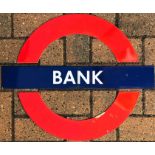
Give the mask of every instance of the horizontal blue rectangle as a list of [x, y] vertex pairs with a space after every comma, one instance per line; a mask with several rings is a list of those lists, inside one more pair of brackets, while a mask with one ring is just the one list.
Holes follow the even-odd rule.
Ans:
[[[21, 66], [2, 66], [2, 87], [9, 89], [49, 89], [53, 90], [74, 89], [137, 89], [154, 88], [154, 66], [77, 66]], [[86, 82], [81, 76], [82, 74], [87, 80]], [[61, 73], [61, 78], [58, 78], [58, 73]], [[55, 81], [59, 83], [53, 81], [53, 77], [57, 77]], [[97, 80], [96, 78], [94, 75], [97, 75]], [[99, 73], [99, 75], [96, 74]], [[62, 83], [61, 79], [62, 77]]]

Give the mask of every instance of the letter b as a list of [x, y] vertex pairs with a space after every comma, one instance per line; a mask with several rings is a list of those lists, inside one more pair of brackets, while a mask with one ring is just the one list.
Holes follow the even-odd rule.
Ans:
[[53, 71], [53, 84], [61, 84], [62, 80], [61, 76], [61, 72], [59, 71]]

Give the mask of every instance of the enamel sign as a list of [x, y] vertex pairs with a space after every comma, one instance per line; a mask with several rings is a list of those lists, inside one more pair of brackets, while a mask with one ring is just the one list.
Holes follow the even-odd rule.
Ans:
[[109, 47], [119, 63], [134, 62], [138, 62], [138, 56], [128, 39], [117, 27], [107, 21], [93, 15], [79, 14], [70, 14], [61, 16], [48, 21], [33, 32], [25, 43], [21, 50], [17, 60], [18, 65], [14, 66], [2, 66], [2, 87], [5, 89], [28, 89], [73, 90], [90, 90], [97, 89], [101, 90], [113, 88], [119, 90], [116, 98], [112, 105], [102, 114], [94, 118], [83, 120], [74, 120], [61, 117], [46, 106], [39, 92], [19, 92], [18, 95], [23, 106], [26, 112], [33, 121], [41, 128], [45, 131], [51, 134], [64, 139], [80, 141], [83, 140], [89, 140], [98, 138], [109, 133], [120, 126], [127, 118], [131, 113], [135, 105], [140, 94], [140, 89], [154, 88], [154, 67], [152, 66], [96, 66], [34, 66], [33, 64], [38, 63], [39, 60], [44, 50], [49, 44], [62, 37], [74, 34], [82, 34], [91, 36], [97, 38]]

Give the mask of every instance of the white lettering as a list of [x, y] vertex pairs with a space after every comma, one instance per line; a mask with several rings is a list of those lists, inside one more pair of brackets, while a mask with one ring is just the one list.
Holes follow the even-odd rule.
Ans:
[[68, 71], [67, 73], [64, 81], [63, 84], [67, 84], [67, 82], [72, 82], [73, 84], [77, 84], [76, 83], [74, 79], [73, 75], [71, 71]]
[[104, 71], [99, 71], [96, 75], [94, 70], [92, 73], [92, 84], [95, 84], [95, 81], [98, 81], [99, 84], [103, 84], [101, 80], [100, 82], [100, 79], [97, 77]]
[[60, 83], [67, 84], [69, 82], [71, 82], [73, 84], [81, 84], [82, 80], [83, 81], [87, 84], [97, 84], [95, 83], [103, 84], [103, 83], [99, 78], [99, 76], [104, 72], [102, 71], [97, 71], [99, 72], [91, 71], [86, 71], [86, 75], [84, 75], [81, 71], [77, 71], [77, 75], [76, 76], [78, 77], [74, 77], [72, 71], [67, 71], [66, 76], [65, 74], [62, 78], [62, 74], [61, 71], [55, 70], [53, 70], [53, 84], [62, 84]]
[[81, 71], [77, 71], [77, 84], [80, 84], [81, 83], [81, 79], [83, 79], [83, 82], [84, 80], [86, 84], [90, 84], [90, 71], [87, 71], [87, 73], [86, 78]]
[[62, 80], [61, 76], [61, 72], [59, 71], [53, 71], [53, 84], [61, 84]]

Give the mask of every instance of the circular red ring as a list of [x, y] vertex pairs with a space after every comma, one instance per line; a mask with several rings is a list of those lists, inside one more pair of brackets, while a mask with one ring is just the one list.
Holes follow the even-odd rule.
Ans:
[[[36, 92], [19, 92], [18, 94], [22, 104], [25, 110], [32, 120], [41, 128], [47, 132], [51, 134], [64, 139], [75, 140], [88, 140], [98, 138], [110, 132], [118, 127], [129, 115], [132, 111], [136, 103], [137, 99], [139, 95], [139, 91], [122, 91], [118, 93], [118, 94], [116, 99], [111, 106], [106, 112], [99, 116], [91, 119], [83, 120], [76, 120], [66, 119], [58, 115], [48, 108], [41, 98], [40, 93]], [[130, 43], [126, 36], [117, 28], [112, 24], [98, 17], [92, 15], [82, 14], [71, 14], [69, 15], [64, 15], [50, 20], [38, 28], [28, 39], [22, 48], [18, 57], [17, 63], [37, 63], [39, 60], [44, 49], [52, 42], [64, 36], [75, 34], [83, 34], [92, 36], [97, 38], [106, 44], [111, 50], [116, 58], [118, 62], [137, 62], [138, 58], [137, 54]]]

